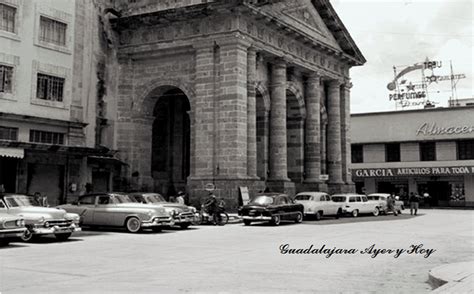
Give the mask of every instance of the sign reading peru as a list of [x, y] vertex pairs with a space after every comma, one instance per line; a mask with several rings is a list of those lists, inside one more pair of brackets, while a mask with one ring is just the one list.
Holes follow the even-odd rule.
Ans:
[[353, 169], [351, 173], [357, 177], [361, 178], [376, 177], [386, 177], [409, 176], [426, 176], [449, 175], [459, 175], [474, 174], [474, 166], [460, 166], [456, 167], [450, 166], [452, 167], [433, 167], [411, 168], [385, 168], [363, 169]]

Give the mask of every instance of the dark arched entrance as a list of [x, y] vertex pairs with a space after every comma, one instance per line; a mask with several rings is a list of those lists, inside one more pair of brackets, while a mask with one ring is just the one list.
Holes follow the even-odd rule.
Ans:
[[154, 182], [154, 190], [168, 196], [175, 195], [178, 190], [185, 190], [186, 184], [186, 179], [190, 173], [190, 120], [189, 116], [190, 106], [188, 98], [180, 89], [172, 87], [167, 87], [159, 96], [153, 111], [154, 120], [152, 134], [152, 154], [151, 171]]

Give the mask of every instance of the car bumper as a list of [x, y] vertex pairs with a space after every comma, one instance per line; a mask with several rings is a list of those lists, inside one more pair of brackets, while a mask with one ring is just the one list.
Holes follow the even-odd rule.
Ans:
[[71, 233], [75, 232], [82, 231], [82, 229], [73, 223], [71, 226], [65, 227], [54, 226], [47, 228], [34, 228], [32, 232], [36, 235], [55, 234], [67, 233]]
[[247, 220], [263, 221], [267, 221], [271, 220], [271, 217], [269, 216], [242, 216], [242, 219]]
[[19, 237], [23, 236], [25, 232], [28, 229], [24, 228], [20, 228], [16, 229], [10, 229], [0, 230], [0, 238], [12, 238]]
[[148, 228], [153, 227], [168, 226], [172, 226], [176, 223], [175, 222], [173, 219], [169, 218], [170, 219], [155, 219], [152, 221], [146, 222], [142, 222], [141, 227]]
[[195, 221], [195, 216], [193, 215], [189, 215], [191, 216], [178, 216], [174, 218], [175, 225], [176, 224], [187, 223], [191, 223]]

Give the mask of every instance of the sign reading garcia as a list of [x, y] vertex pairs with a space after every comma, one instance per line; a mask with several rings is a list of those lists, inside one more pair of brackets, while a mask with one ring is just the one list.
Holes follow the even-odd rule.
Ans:
[[379, 177], [388, 177], [411, 176], [418, 176], [416, 175], [424, 176], [447, 175], [459, 175], [474, 174], [474, 166], [451, 166], [449, 167], [427, 167], [405, 168], [385, 168], [363, 169], [352, 169], [352, 174], [356, 177], [360, 178]]

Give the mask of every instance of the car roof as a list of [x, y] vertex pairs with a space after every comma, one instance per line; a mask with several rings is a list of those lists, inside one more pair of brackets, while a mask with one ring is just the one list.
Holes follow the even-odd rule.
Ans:
[[267, 193], [257, 194], [256, 197], [260, 196], [275, 197], [279, 196], [283, 196], [290, 197], [286, 194], [273, 192], [271, 192]]
[[388, 193], [370, 193], [372, 194], [368, 194], [368, 196], [390, 196], [390, 194]]
[[315, 196], [328, 195], [328, 193], [324, 192], [316, 192], [312, 191], [314, 192], [301, 192], [297, 194], [296, 195], [296, 196], [301, 195], [308, 195]]
[[101, 193], [99, 192], [97, 193], [86, 194], [81, 196], [80, 197], [80, 198], [85, 197], [90, 197], [107, 195], [111, 196], [118, 195], [128, 195], [127, 193], [123, 192], [105, 192]]
[[367, 196], [363, 194], [349, 193], [338, 193], [340, 194], [336, 194], [332, 195], [332, 197], [337, 196], [344, 196], [346, 197], [351, 196], [356, 196], [363, 197]]

